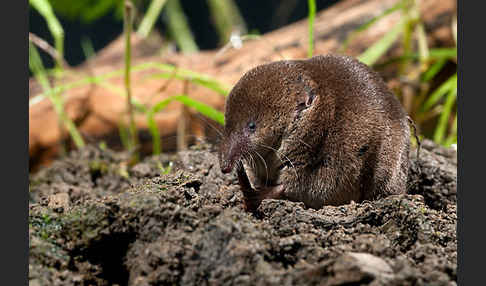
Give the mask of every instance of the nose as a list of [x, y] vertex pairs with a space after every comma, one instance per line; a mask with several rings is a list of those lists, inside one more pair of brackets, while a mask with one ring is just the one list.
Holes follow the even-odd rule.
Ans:
[[238, 144], [232, 141], [230, 141], [222, 145], [219, 155], [219, 160], [221, 171], [224, 174], [229, 173], [232, 171], [235, 164], [238, 160], [240, 152], [239, 151]]
[[221, 169], [222, 173], [226, 174], [227, 173], [231, 172], [233, 168], [232, 164], [228, 161], [226, 161], [222, 164]]

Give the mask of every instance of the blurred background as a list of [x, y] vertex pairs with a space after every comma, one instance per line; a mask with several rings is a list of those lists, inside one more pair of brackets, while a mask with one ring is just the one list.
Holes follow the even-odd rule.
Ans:
[[193, 142], [182, 138], [215, 136], [210, 132], [224, 125], [224, 99], [233, 85], [247, 69], [263, 63], [281, 59], [304, 58], [319, 54], [338, 53], [354, 56], [380, 73], [418, 127], [419, 137], [447, 147], [457, 148], [457, 25], [456, 2], [452, 0], [284, 0], [247, 1], [238, 0], [29, 0], [29, 142], [30, 168], [34, 169], [69, 151], [90, 144], [98, 144], [120, 150], [140, 150], [146, 155], [183, 149]]
[[[190, 30], [198, 49], [207, 50], [218, 48], [228, 40], [223, 31], [218, 26], [218, 21], [225, 21], [216, 18], [229, 9], [227, 17], [232, 18], [233, 22], [226, 24], [230, 30], [240, 24], [240, 33], [263, 34], [307, 17], [308, 13], [308, 6], [307, 1], [291, 0], [268, 0], [262, 1], [232, 0], [228, 1], [200, 0], [172, 0], [166, 1], [134, 0], [135, 8], [135, 26], [142, 21], [150, 5], [157, 2], [176, 2], [176, 5], [168, 3], [165, 9], [161, 9], [159, 17], [154, 21], [153, 30], [165, 38], [171, 39], [168, 13], [177, 13], [177, 8], [182, 10]], [[96, 52], [100, 50], [123, 33], [123, 0], [48, 0], [64, 31], [64, 57], [68, 64], [74, 66], [83, 62], [91, 52]], [[29, 9], [29, 31], [46, 40], [54, 47], [54, 39], [43, 16], [35, 9]], [[316, 10], [320, 11], [340, 0], [318, 0], [316, 4]], [[53, 58], [42, 52], [41, 57], [47, 68], [52, 68], [54, 64]], [[222, 10], [216, 2], [225, 2], [230, 7]]]

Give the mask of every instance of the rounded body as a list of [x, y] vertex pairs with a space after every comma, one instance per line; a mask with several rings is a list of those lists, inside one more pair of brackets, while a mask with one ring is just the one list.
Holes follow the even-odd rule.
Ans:
[[232, 170], [234, 164], [244, 163], [251, 187], [242, 185], [245, 196], [254, 196], [258, 202], [267, 197], [302, 201], [309, 207], [318, 208], [324, 205], [337, 205], [355, 201], [370, 200], [386, 195], [406, 192], [410, 132], [407, 115], [398, 101], [378, 74], [365, 65], [350, 57], [333, 55], [326, 55], [304, 60], [280, 61], [260, 66], [246, 73], [235, 86], [228, 97], [225, 108], [226, 124], [220, 154], [222, 171]]

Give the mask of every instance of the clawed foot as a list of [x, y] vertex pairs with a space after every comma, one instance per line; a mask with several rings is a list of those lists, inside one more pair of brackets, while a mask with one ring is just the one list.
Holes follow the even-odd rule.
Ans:
[[250, 212], [255, 212], [258, 207], [261, 203], [263, 199], [277, 199], [281, 197], [284, 190], [283, 185], [272, 186], [256, 189], [258, 190], [253, 189], [248, 178], [246, 173], [242, 167], [238, 167], [237, 172], [239, 183], [242, 189], [245, 201], [245, 209]]
[[258, 207], [264, 199], [276, 199], [280, 198], [284, 189], [282, 184], [277, 186], [273, 186], [251, 191], [243, 191], [245, 199], [245, 207], [247, 211], [254, 212]]

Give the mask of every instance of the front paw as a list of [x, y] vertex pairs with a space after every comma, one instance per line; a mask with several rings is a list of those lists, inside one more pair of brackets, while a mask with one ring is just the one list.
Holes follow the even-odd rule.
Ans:
[[249, 190], [242, 190], [243, 192], [245, 203], [245, 209], [251, 212], [255, 212], [261, 203], [265, 199], [279, 199], [283, 197], [284, 189], [284, 185], [275, 186], [260, 188], [256, 190], [247, 191]]
[[245, 170], [241, 164], [239, 164], [237, 168], [237, 175], [239, 184], [244, 192], [249, 192], [254, 191], [252, 187], [248, 177], [245, 171]]

